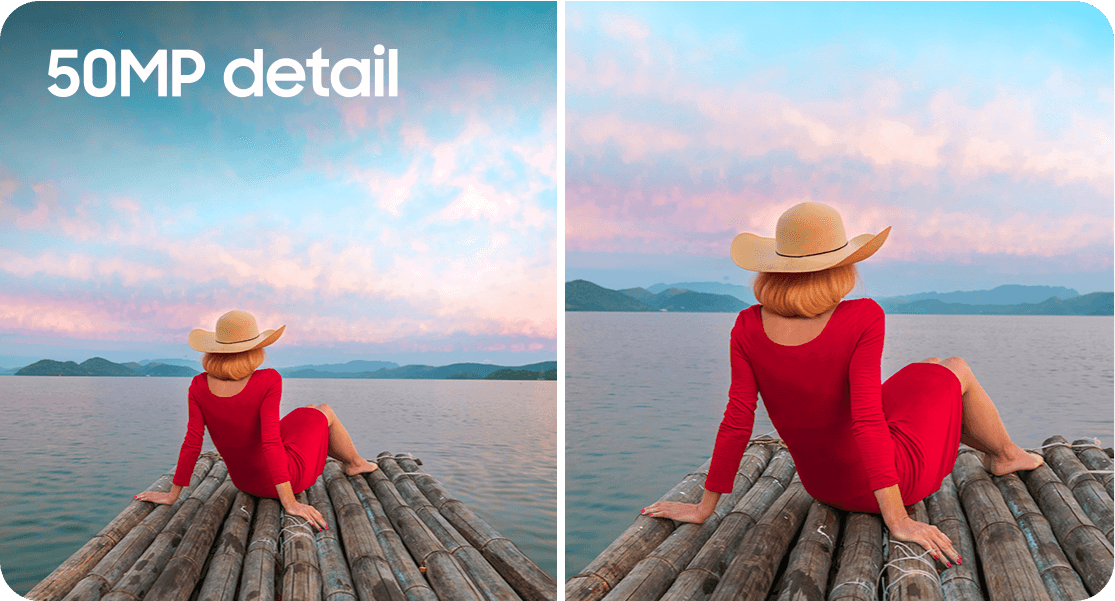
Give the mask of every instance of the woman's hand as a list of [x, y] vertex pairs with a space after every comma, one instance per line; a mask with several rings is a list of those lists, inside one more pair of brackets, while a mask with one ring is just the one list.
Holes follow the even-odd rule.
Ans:
[[302, 517], [319, 531], [329, 528], [323, 516], [317, 509], [312, 506], [295, 501], [289, 504], [284, 504], [283, 508], [286, 514]]
[[[950, 560], [958, 564], [962, 564], [962, 559], [954, 548], [949, 538], [935, 526], [917, 521], [908, 516], [891, 524], [887, 524], [892, 539], [917, 543], [930, 552], [933, 557], [942, 561], [946, 567], [951, 567]], [[944, 554], [946, 558], [941, 558], [939, 554]]]
[[693, 504], [663, 501], [659, 501], [643, 509], [641, 513], [650, 517], [661, 518], [668, 518], [679, 522], [702, 523], [712, 514], [711, 510], [705, 511], [701, 504]]
[[145, 491], [133, 497], [138, 500], [152, 502], [158, 504], [163, 504], [168, 505], [172, 504], [177, 500], [179, 495], [177, 491], [171, 492], [167, 492]]

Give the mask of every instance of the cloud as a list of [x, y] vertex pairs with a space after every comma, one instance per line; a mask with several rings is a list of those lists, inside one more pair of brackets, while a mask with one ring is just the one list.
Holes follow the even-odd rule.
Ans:
[[601, 29], [605, 34], [618, 39], [634, 38], [639, 39], [644, 39], [651, 35], [650, 29], [648, 24], [642, 20], [629, 14], [613, 13], [604, 15], [602, 17]]

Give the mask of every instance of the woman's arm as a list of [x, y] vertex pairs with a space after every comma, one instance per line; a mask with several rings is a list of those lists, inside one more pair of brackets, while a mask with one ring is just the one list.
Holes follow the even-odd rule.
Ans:
[[285, 512], [289, 515], [296, 515], [302, 517], [315, 526], [318, 530], [327, 529], [328, 526], [322, 514], [315, 508], [311, 505], [300, 503], [295, 496], [289, 481], [276, 484], [278, 498]]
[[898, 485], [892, 485], [892, 486], [874, 491], [877, 500], [880, 508], [880, 514], [884, 521], [888, 525], [895, 524], [909, 517], [908, 513], [904, 505]]
[[182, 488], [184, 487], [174, 484], [168, 492], [145, 491], [133, 497], [138, 500], [147, 501], [159, 504], [173, 504], [179, 498]]
[[679, 522], [702, 523], [711, 516], [722, 493], [705, 490], [701, 501], [696, 504], [662, 501], [657, 502], [641, 510], [642, 514], [651, 517], [657, 517], [668, 518]]
[[279, 484], [275, 484], [275, 491], [279, 491], [279, 503], [282, 503], [283, 508], [291, 507], [298, 504], [297, 498], [294, 498], [294, 494], [291, 490], [289, 481]]
[[935, 526], [917, 521], [910, 517], [905, 508], [898, 485], [892, 486], [874, 491], [884, 521], [890, 531], [892, 539], [914, 542], [931, 552], [934, 558], [940, 559], [939, 554], [943, 552], [946, 556], [944, 563], [946, 567], [951, 567], [950, 560], [960, 564], [962, 560], [948, 537]]

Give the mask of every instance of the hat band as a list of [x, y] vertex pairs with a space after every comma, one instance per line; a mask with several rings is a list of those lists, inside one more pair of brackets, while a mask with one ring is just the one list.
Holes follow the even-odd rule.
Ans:
[[776, 250], [776, 254], [782, 257], [791, 258], [802, 258], [821, 255], [839, 251], [848, 246], [849, 242], [845, 242], [845, 244], [837, 248], [832, 250], [809, 254], [801, 255], [788, 255], [780, 253]]
[[254, 340], [260, 337], [260, 334], [255, 335], [257, 336], [248, 339], [232, 342], [225, 342], [218, 340], [214, 340], [220, 344], [237, 344], [249, 341]]

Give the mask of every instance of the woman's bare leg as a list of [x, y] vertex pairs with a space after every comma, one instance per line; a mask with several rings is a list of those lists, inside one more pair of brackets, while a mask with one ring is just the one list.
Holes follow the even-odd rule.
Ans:
[[329, 429], [329, 444], [328, 455], [340, 461], [343, 465], [343, 470], [345, 474], [350, 476], [362, 473], [375, 471], [379, 467], [375, 463], [369, 462], [360, 456], [353, 443], [349, 434], [332, 409], [328, 404], [306, 405], [320, 411], [327, 417]]
[[1033, 469], [1045, 463], [1039, 455], [1028, 453], [1013, 443], [992, 400], [975, 377], [967, 363], [961, 357], [950, 357], [943, 360], [926, 361], [938, 363], [950, 369], [960, 381], [963, 403], [961, 441], [971, 447], [984, 453], [986, 458], [985, 465], [993, 475], [1002, 475], [1017, 471]]

